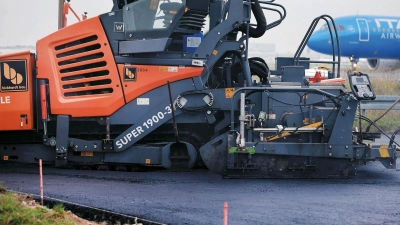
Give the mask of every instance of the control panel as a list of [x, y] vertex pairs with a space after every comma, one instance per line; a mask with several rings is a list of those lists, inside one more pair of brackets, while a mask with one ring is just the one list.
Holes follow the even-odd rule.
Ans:
[[373, 90], [371, 83], [367, 74], [357, 73], [353, 74], [349, 74], [348, 76], [351, 89], [353, 93], [358, 100], [372, 100], [376, 98], [376, 96]]

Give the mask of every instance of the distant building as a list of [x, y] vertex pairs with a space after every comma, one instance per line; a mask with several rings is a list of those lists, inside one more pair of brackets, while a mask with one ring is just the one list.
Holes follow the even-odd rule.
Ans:
[[258, 53], [270, 55], [275, 55], [276, 50], [276, 46], [275, 44], [267, 43], [263, 43], [251, 42], [249, 46], [249, 53], [252, 55], [260, 55], [256, 53]]
[[26, 51], [28, 50], [34, 53], [36, 50], [35, 51], [35, 46], [22, 46], [16, 45], [18, 46], [0, 46], [0, 54], [3, 54], [15, 52]]

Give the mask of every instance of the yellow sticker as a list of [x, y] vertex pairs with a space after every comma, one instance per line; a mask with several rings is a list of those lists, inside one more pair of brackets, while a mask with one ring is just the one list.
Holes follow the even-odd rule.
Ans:
[[380, 154], [382, 158], [386, 158], [390, 157], [388, 150], [388, 147], [390, 146], [386, 145], [382, 145], [379, 149]]
[[146, 159], [146, 164], [150, 164], [151, 162], [151, 160], [150, 159]]
[[8, 156], [4, 156], [3, 159], [5, 161], [7, 161], [9, 159]]
[[178, 67], [168, 67], [163, 66], [159, 67], [159, 72], [178, 72]]
[[168, 72], [168, 67], [162, 67], [164, 66], [160, 67], [159, 68], [159, 72]]
[[212, 53], [213, 55], [217, 55], [218, 53], [218, 51], [217, 50], [213, 50]]
[[225, 94], [226, 98], [232, 98], [233, 94], [234, 94], [235, 90], [234, 88], [225, 88]]
[[94, 155], [93, 152], [81, 152], [81, 156], [90, 157]]

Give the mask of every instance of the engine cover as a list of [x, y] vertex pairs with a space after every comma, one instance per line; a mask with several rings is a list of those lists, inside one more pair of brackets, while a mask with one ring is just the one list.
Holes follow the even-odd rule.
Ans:
[[367, 62], [369, 69], [376, 71], [391, 71], [395, 70], [400, 69], [400, 60], [396, 59], [367, 59]]

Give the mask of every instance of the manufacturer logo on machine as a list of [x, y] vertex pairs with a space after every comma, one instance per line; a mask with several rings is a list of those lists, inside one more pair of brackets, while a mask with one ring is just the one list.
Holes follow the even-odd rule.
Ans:
[[136, 81], [136, 67], [128, 68], [126, 67], [124, 71], [124, 81]]
[[15, 61], [6, 61], [0, 62], [0, 77], [1, 75], [0, 82], [0, 88], [1, 92], [18, 91], [26, 91], [27, 89], [27, 82], [26, 65], [26, 61], [24, 60], [17, 60]]
[[124, 32], [124, 23], [122, 22], [115, 22], [114, 25], [114, 32]]

